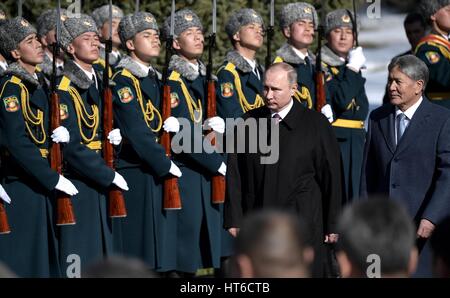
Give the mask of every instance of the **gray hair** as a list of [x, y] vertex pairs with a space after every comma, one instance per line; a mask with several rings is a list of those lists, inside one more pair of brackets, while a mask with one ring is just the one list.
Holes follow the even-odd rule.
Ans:
[[295, 69], [289, 64], [284, 62], [278, 62], [280, 63], [275, 63], [269, 66], [265, 72], [266, 73], [270, 71], [271, 70], [282, 70], [286, 72], [287, 72], [287, 76], [289, 84], [292, 85], [297, 83], [297, 73]]
[[396, 67], [398, 67], [400, 71], [406, 75], [413, 80], [416, 81], [422, 80], [424, 82], [423, 91], [428, 83], [429, 77], [429, 71], [427, 65], [420, 59], [413, 55], [404, 55], [406, 56], [395, 57], [390, 63], [388, 67], [389, 73]]

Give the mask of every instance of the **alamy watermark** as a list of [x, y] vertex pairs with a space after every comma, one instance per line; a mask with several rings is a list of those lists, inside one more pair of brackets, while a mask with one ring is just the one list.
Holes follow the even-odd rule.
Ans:
[[277, 162], [279, 158], [279, 125], [275, 120], [267, 118], [249, 118], [245, 120], [241, 118], [234, 119], [230, 118], [225, 119], [225, 134], [215, 132], [215, 145], [211, 145], [211, 138], [204, 135], [204, 129], [201, 123], [195, 123], [185, 118], [177, 118], [180, 124], [180, 131], [173, 136], [171, 143], [171, 149], [175, 154], [186, 153], [245, 153], [249, 154], [254, 153], [260, 153], [260, 164], [273, 164]]

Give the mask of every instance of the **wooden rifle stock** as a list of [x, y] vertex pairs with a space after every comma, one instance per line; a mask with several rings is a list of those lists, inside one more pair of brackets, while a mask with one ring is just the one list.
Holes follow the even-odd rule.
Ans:
[[0, 198], [0, 234], [9, 234], [11, 231], [8, 221], [8, 220], [4, 204], [2, 200]]
[[[224, 203], [225, 199], [225, 177], [220, 174], [212, 176], [212, 192], [211, 196], [213, 204], [219, 204]], [[216, 116], [216, 97], [215, 84], [213, 80], [209, 80], [207, 87], [207, 118], [210, 118]], [[215, 133], [214, 131], [210, 131], [207, 137], [210, 138], [211, 145], [215, 145], [216, 142]]]
[[[63, 192], [56, 190], [57, 214], [56, 225], [60, 226], [65, 225], [72, 225], [76, 224], [76, 221], [71, 200], [70, 196]], [[51, 168], [61, 175], [62, 173], [62, 154], [60, 144], [52, 142], [50, 149], [50, 162]], [[55, 129], [60, 126], [60, 103], [59, 96], [55, 90], [51, 94], [51, 132]]]
[[[109, 141], [107, 137], [113, 128], [113, 114], [112, 91], [109, 82], [109, 55], [110, 51], [106, 51], [105, 58], [105, 68], [103, 78], [103, 143], [103, 156], [107, 166], [114, 170], [114, 150], [113, 145]], [[127, 212], [123, 195], [122, 190], [113, 184], [108, 190], [109, 208], [109, 217], [114, 218], [127, 216]]]
[[[165, 177], [163, 187], [164, 187], [163, 202], [164, 209], [169, 210], [180, 209], [182, 208], [181, 199], [178, 186], [178, 178], [172, 175], [167, 175], [169, 176]], [[164, 120], [171, 116], [171, 105], [170, 90], [170, 86], [166, 83], [163, 87], [162, 117], [163, 121]], [[164, 148], [167, 157], [170, 158], [171, 154], [171, 138], [169, 133], [163, 130], [161, 137], [161, 144]]]
[[315, 74], [316, 90], [316, 110], [320, 112], [323, 106], [326, 104], [325, 87], [324, 85], [325, 83], [324, 73], [320, 70], [317, 70]]

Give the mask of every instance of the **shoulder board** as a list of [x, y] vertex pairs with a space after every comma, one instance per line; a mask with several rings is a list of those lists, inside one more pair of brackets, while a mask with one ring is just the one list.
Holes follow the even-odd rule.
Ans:
[[129, 78], [133, 78], [134, 76], [131, 72], [126, 69], [124, 69], [121, 71], [121, 75], [122, 75]]
[[100, 58], [98, 59], [92, 63], [95, 64], [99, 64], [104, 67], [105, 67], [105, 63], [106, 63], [104, 59]]
[[18, 85], [20, 84], [22, 80], [16, 76], [13, 75], [10, 80], [10, 82], [11, 82]]
[[274, 59], [273, 63], [280, 63], [284, 61], [282, 57], [278, 56]]
[[65, 76], [64, 75], [59, 85], [58, 90], [67, 91], [69, 90], [69, 87], [71, 82], [69, 78]]
[[176, 71], [172, 71], [171, 75], [169, 76], [169, 80], [176, 81], [178, 81], [180, 78], [180, 73], [179, 73]]
[[225, 71], [226, 70], [230, 71], [235, 70], [235, 65], [232, 63], [230, 62], [229, 61], [225, 67]]

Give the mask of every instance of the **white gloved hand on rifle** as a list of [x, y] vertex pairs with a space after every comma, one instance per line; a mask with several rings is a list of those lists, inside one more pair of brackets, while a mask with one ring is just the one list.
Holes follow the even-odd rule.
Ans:
[[0, 198], [5, 202], [9, 204], [11, 203], [11, 199], [7, 193], [6, 192], [2, 185], [0, 185]]
[[347, 67], [357, 72], [359, 72], [361, 68], [363, 68], [366, 61], [366, 59], [364, 55], [362, 47], [359, 46], [349, 52], [349, 61], [347, 65]]
[[63, 126], [60, 126], [53, 130], [51, 137], [53, 142], [56, 143], [68, 143], [70, 140], [70, 135], [68, 130]]
[[121, 143], [122, 139], [121, 132], [120, 134], [120, 129], [116, 128], [116, 129], [111, 130], [107, 137], [110, 143], [114, 145], [119, 145]]
[[169, 170], [170, 174], [172, 174], [174, 176], [178, 177], [178, 178], [182, 176], [182, 173], [178, 166], [172, 161], [171, 160], [171, 165]]
[[322, 107], [321, 112], [328, 120], [331, 124], [334, 121], [332, 108], [331, 108], [330, 104], [327, 104]]
[[222, 162], [220, 167], [219, 167], [218, 171], [221, 175], [225, 176], [226, 174], [227, 167], [225, 163], [223, 162]]
[[128, 185], [126, 181], [123, 177], [123, 176], [116, 172], [115, 171], [115, 176], [112, 182], [114, 184], [121, 189], [127, 191], [129, 190]]
[[70, 180], [61, 175], [59, 175], [59, 179], [57, 184], [55, 187], [55, 189], [59, 190], [71, 196], [78, 194], [78, 190], [77, 189]]
[[178, 133], [180, 129], [180, 124], [177, 118], [170, 116], [164, 122], [163, 127], [164, 131], [169, 132]]
[[217, 116], [206, 119], [204, 122], [203, 127], [204, 130], [208, 130], [211, 129], [218, 133], [223, 134], [225, 131], [225, 123], [223, 119], [220, 117]]

